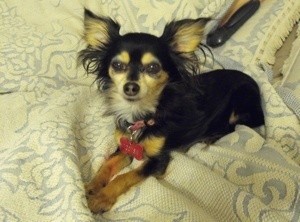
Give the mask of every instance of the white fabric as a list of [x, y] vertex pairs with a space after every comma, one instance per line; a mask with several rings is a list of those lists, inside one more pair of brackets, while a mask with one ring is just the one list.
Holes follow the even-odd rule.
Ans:
[[[300, 125], [296, 116], [287, 106], [269, 82], [267, 74], [256, 63], [234, 61], [236, 57], [252, 58], [261, 38], [249, 35], [247, 44], [239, 44], [235, 35], [222, 49], [214, 50], [217, 59], [222, 57], [225, 66], [242, 69], [257, 80], [261, 89], [266, 119], [266, 126], [256, 130], [243, 126], [238, 126], [235, 132], [223, 138], [210, 147], [205, 147], [201, 144], [195, 145], [187, 154], [175, 153], [165, 178], [160, 180], [151, 177], [120, 197], [112, 210], [102, 215], [93, 215], [87, 207], [84, 188], [84, 183], [90, 180], [108, 155], [114, 151], [115, 147], [112, 134], [114, 129], [112, 118], [103, 116], [103, 100], [94, 83], [94, 76], [87, 76], [81, 66], [77, 66], [76, 58], [78, 52], [86, 46], [81, 42], [83, 27], [83, 6], [88, 7], [98, 14], [108, 14], [117, 19], [123, 26], [122, 33], [129, 31], [148, 31], [158, 35], [167, 21], [172, 17], [220, 16], [232, 2], [228, 0], [200, 1], [133, 1], [106, 0], [83, 2], [79, 1], [43, 0], [0, 0], [0, 210], [0, 221], [300, 221], [300, 149]], [[276, 15], [265, 15], [265, 30], [269, 30], [270, 21], [292, 4], [299, 4], [299, 0], [275, 1]], [[232, 45], [231, 55], [232, 61], [225, 59]], [[141, 163], [135, 161], [126, 171]], [[261, 33], [263, 40], [267, 32]], [[218, 50], [225, 52], [218, 55]]]

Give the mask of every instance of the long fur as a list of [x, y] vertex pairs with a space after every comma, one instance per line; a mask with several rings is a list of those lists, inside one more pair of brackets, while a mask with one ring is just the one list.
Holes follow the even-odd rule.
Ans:
[[100, 17], [85, 9], [85, 39], [88, 44], [87, 48], [80, 52], [79, 58], [87, 72], [95, 74], [104, 97], [106, 98], [108, 113], [116, 117], [116, 140], [120, 147], [122, 143], [120, 138], [131, 137], [128, 127], [142, 120], [145, 124], [138, 132], [135, 142], [144, 147], [144, 154], [148, 157], [142, 167], [123, 175], [119, 176], [110, 184], [111, 177], [118, 172], [111, 165], [115, 164], [115, 160], [121, 161], [117, 166], [121, 168], [129, 164], [128, 157], [117, 149], [116, 153], [106, 162], [95, 177], [87, 186], [88, 203], [93, 212], [105, 211], [110, 209], [116, 200], [116, 198], [132, 186], [151, 175], [160, 176], [165, 172], [170, 160], [170, 152], [174, 150], [183, 150], [198, 142], [205, 142], [210, 143], [233, 131], [237, 124], [244, 124], [254, 128], [265, 123], [261, 104], [259, 88], [253, 79], [244, 73], [233, 70], [217, 70], [199, 75], [199, 61], [194, 52], [200, 47], [205, 25], [210, 20], [206, 18], [179, 20], [167, 24], [161, 37], [157, 37], [144, 33], [129, 33], [123, 36], [119, 34], [120, 25], [109, 18]]

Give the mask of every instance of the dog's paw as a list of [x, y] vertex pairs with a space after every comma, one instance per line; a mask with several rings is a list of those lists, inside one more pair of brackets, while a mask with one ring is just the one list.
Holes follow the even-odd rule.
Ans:
[[85, 190], [87, 199], [91, 198], [93, 196], [97, 195], [100, 191], [101, 189], [107, 185], [107, 183], [103, 181], [91, 181], [90, 183], [86, 184], [85, 185]]
[[113, 195], [109, 195], [109, 193], [105, 192], [105, 188], [98, 193], [98, 194], [90, 196], [87, 200], [89, 209], [94, 213], [102, 213], [110, 210], [116, 201], [116, 197]]

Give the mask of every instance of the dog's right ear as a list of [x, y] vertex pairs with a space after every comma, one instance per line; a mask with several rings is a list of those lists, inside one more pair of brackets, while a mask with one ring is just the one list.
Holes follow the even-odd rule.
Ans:
[[84, 26], [85, 30], [84, 37], [85, 40], [89, 45], [90, 46], [94, 48], [101, 48], [107, 46], [113, 39], [118, 37], [119, 35], [120, 25], [112, 20], [112, 19], [105, 17], [101, 17], [96, 15], [87, 9], [85, 9], [84, 14]]

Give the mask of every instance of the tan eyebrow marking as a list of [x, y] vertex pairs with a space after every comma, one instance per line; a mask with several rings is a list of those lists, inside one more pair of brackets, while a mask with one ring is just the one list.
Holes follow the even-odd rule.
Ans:
[[158, 62], [158, 60], [152, 53], [148, 52], [147, 52], [142, 56], [141, 61], [141, 62], [144, 66], [145, 65], [149, 64], [153, 62]]
[[129, 64], [130, 60], [130, 56], [128, 52], [124, 51], [121, 52], [121, 53], [116, 56], [115, 56], [113, 60], [114, 60], [116, 59], [125, 64]]

